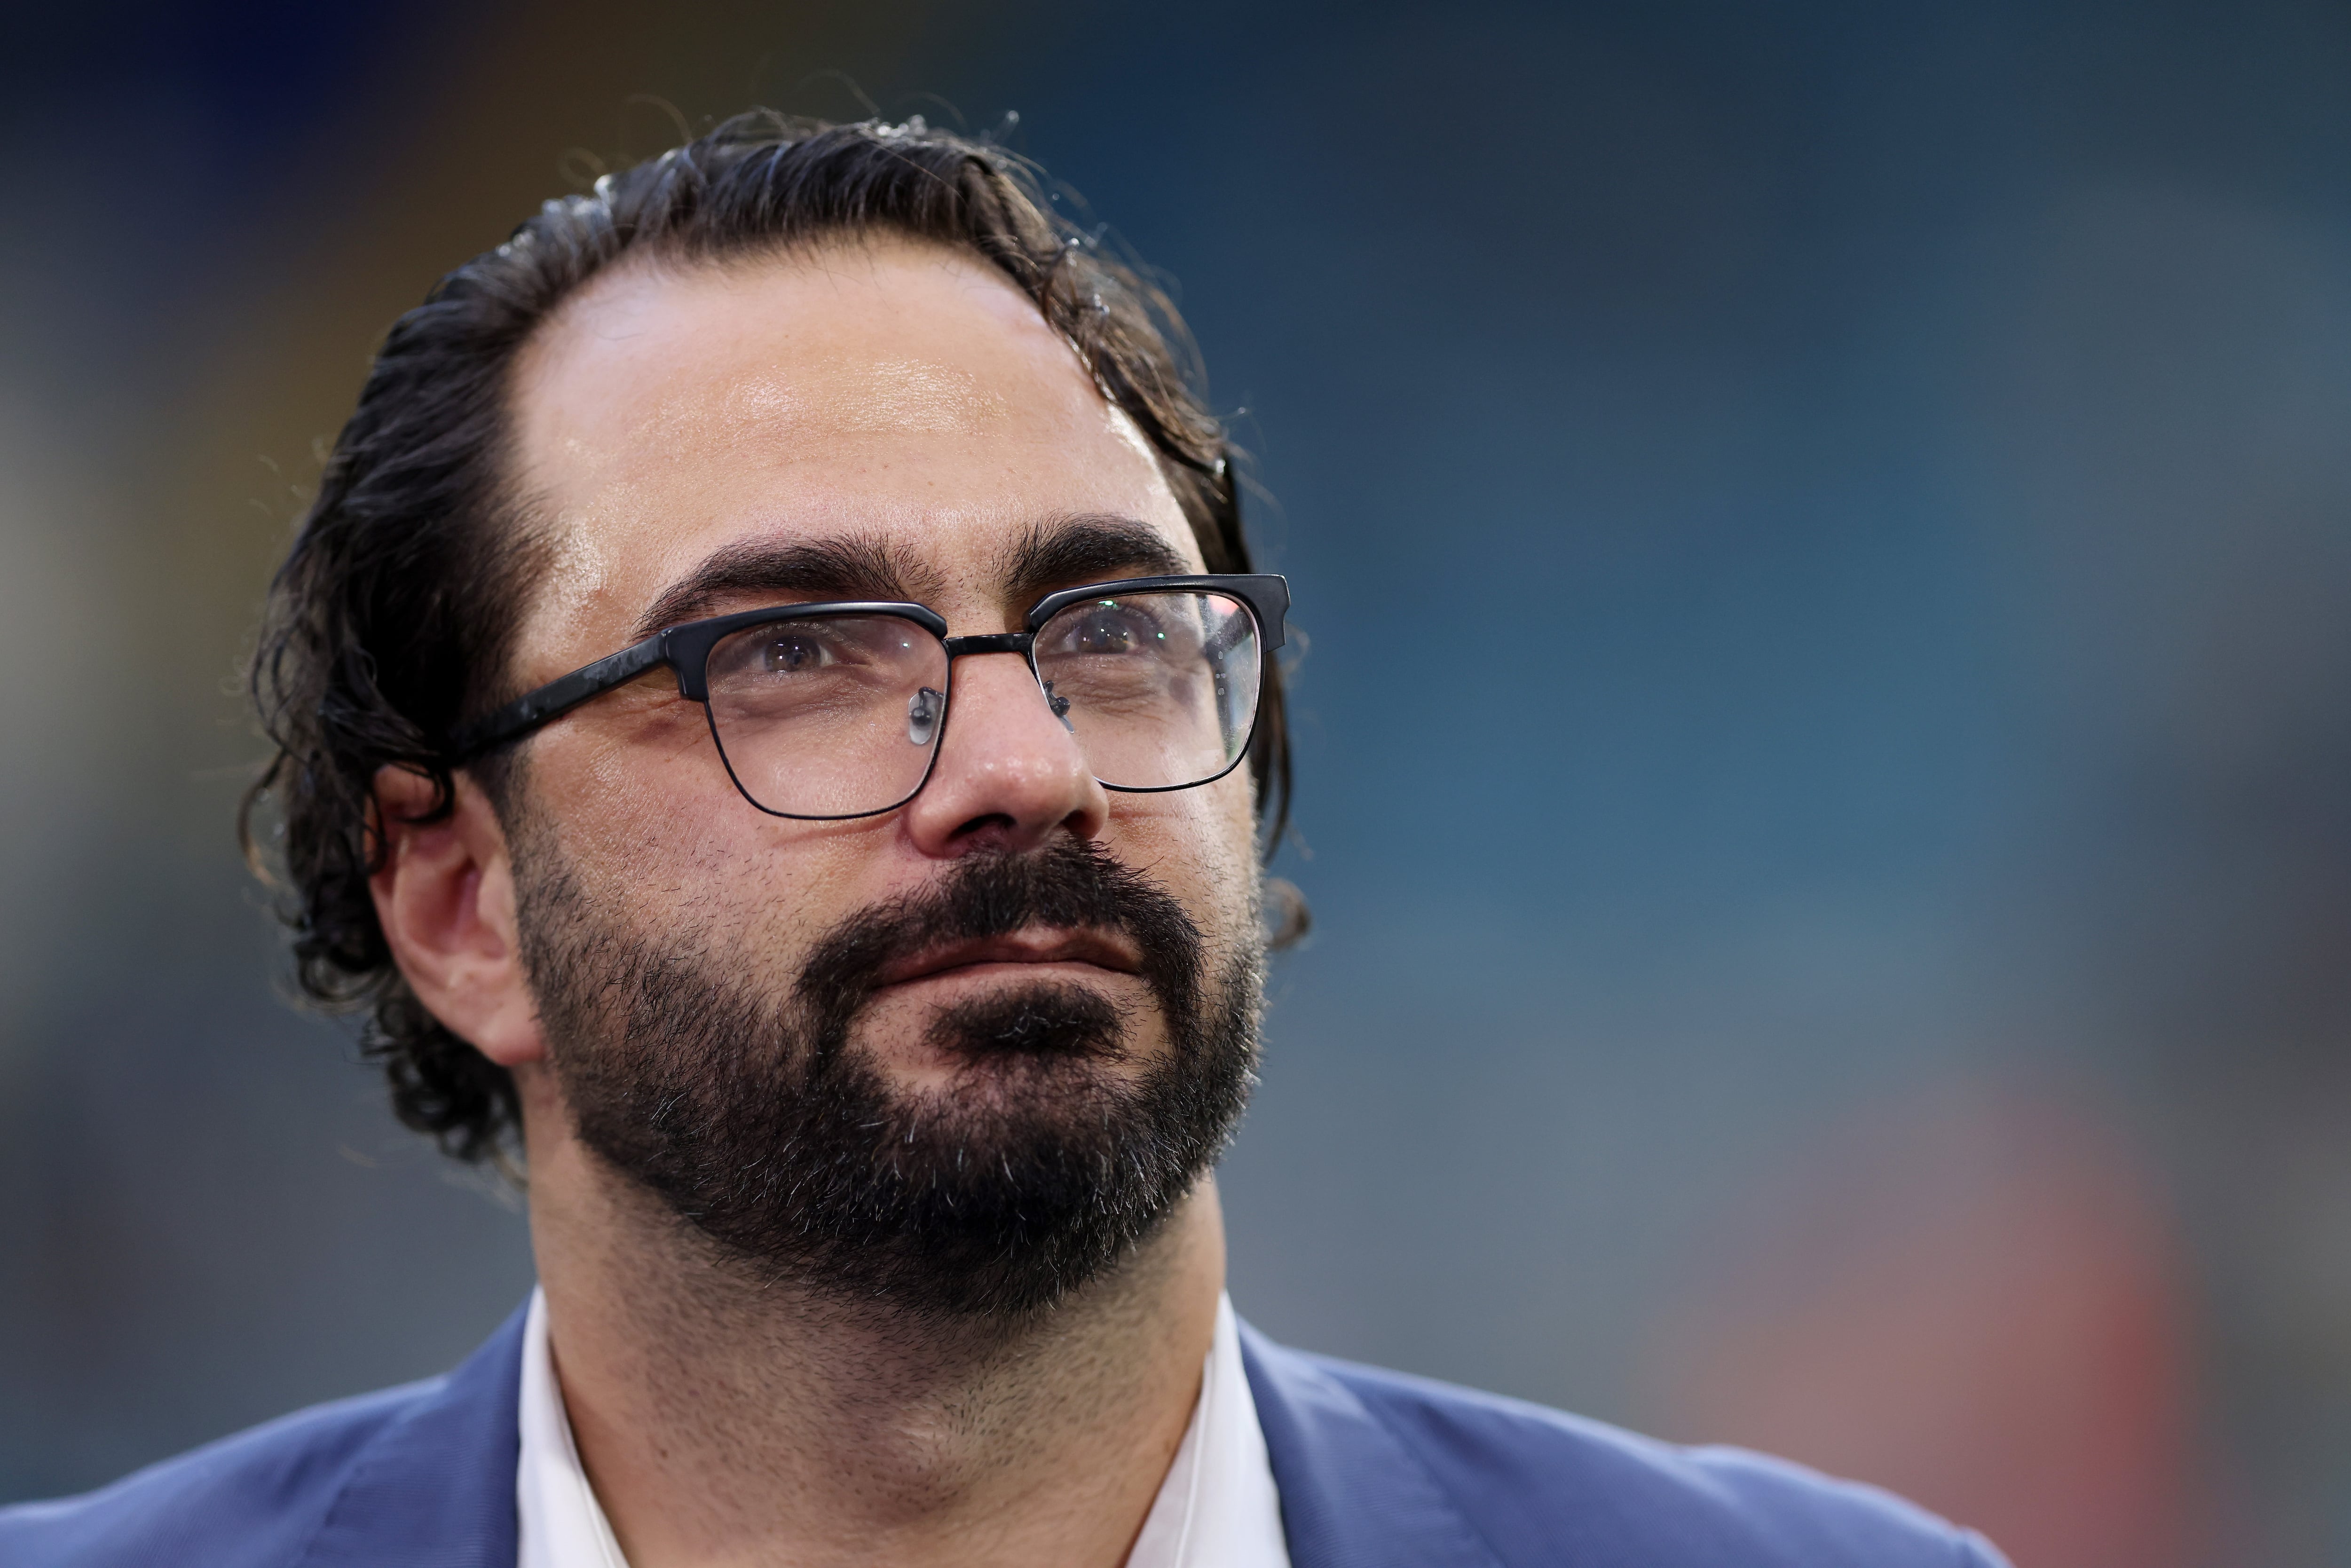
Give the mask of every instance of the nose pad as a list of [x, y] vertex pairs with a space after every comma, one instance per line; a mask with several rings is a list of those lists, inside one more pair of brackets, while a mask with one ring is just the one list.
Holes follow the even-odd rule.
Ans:
[[1074, 733], [1074, 727], [1067, 716], [1071, 705], [1071, 700], [1055, 695], [1053, 681], [1047, 680], [1040, 682], [1051, 711], [1061, 722], [1066, 730]]
[[907, 730], [909, 742], [920, 747], [929, 746], [935, 737], [944, 706], [942, 694], [925, 685], [909, 700]]

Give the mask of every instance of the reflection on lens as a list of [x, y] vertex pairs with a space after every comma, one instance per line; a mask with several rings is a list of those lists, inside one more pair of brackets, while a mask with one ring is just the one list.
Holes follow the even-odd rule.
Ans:
[[1247, 604], [1229, 596], [1194, 590], [1167, 590], [1086, 600], [1061, 610], [1039, 631], [1035, 649], [1038, 672], [1055, 711], [1078, 738], [1095, 778], [1112, 788], [1140, 789], [1180, 789], [1228, 772], [1246, 751], [1255, 724], [1260, 668], [1258, 629]]

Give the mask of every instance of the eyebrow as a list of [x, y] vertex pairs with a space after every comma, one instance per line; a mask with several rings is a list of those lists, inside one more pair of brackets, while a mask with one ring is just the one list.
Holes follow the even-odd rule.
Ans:
[[1190, 564], [1159, 531], [1134, 518], [1105, 514], [1071, 514], [1031, 526], [1007, 553], [998, 572], [1010, 598], [1022, 605], [1055, 589], [1122, 577], [1178, 575], [1190, 571]]
[[[902, 559], [885, 539], [853, 536], [798, 541], [744, 540], [721, 548], [659, 595], [635, 623], [632, 640], [710, 614], [724, 599], [758, 594], [814, 601], [921, 601], [938, 596], [944, 585], [935, 572]], [[1023, 605], [1056, 589], [1122, 577], [1183, 574], [1190, 565], [1159, 531], [1134, 518], [1105, 514], [1071, 514], [1029, 526], [1004, 555], [998, 570], [1008, 600]]]
[[790, 596], [799, 599], [892, 601], [912, 601], [940, 586], [935, 574], [902, 561], [886, 542], [868, 536], [795, 541], [747, 540], [723, 547], [660, 594], [639, 619], [633, 634], [637, 639], [712, 612], [720, 600], [745, 595]]

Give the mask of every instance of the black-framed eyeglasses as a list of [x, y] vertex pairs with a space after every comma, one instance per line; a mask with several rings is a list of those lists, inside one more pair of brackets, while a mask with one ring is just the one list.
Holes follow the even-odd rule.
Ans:
[[1113, 791], [1155, 792], [1194, 788], [1228, 775], [1246, 755], [1256, 727], [1267, 660], [1284, 643], [1289, 592], [1283, 577], [1264, 574], [1142, 577], [1067, 589], [1038, 601], [1019, 632], [949, 638], [946, 620], [922, 604], [878, 601], [792, 603], [680, 623], [539, 687], [459, 731], [451, 749], [460, 764], [523, 737], [588, 701], [665, 664], [675, 673], [681, 696], [703, 704], [721, 758], [743, 797], [768, 814], [810, 821], [872, 816], [904, 805], [928, 782], [948, 720], [954, 660], [973, 654], [1016, 653], [1025, 657], [1049, 706], [1074, 737], [1094, 779]]

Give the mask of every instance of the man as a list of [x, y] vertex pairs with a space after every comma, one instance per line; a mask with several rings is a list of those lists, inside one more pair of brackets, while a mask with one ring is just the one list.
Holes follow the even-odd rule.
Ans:
[[1991, 1565], [1991, 1549], [1888, 1498], [1748, 1454], [1678, 1450], [1531, 1406], [1302, 1355], [1256, 1337], [1227, 1303], [1214, 1166], [1253, 1082], [1265, 943], [1259, 845], [1279, 824], [1287, 776], [1278, 674], [1288, 590], [1250, 571], [1222, 431], [1186, 388], [1166, 301], [1055, 219], [1007, 154], [921, 127], [810, 125], [751, 115], [544, 212], [440, 285], [389, 337], [273, 596], [254, 684], [280, 755], [261, 788], [280, 818], [300, 974], [314, 997], [362, 1010], [402, 1118], [466, 1159], [513, 1158], [526, 1170], [540, 1290], [477, 1354], [448, 1377], [297, 1415], [78, 1499], [0, 1512], [0, 1560], [11, 1564], [834, 1564], [1318, 1568], [1336, 1564]]

